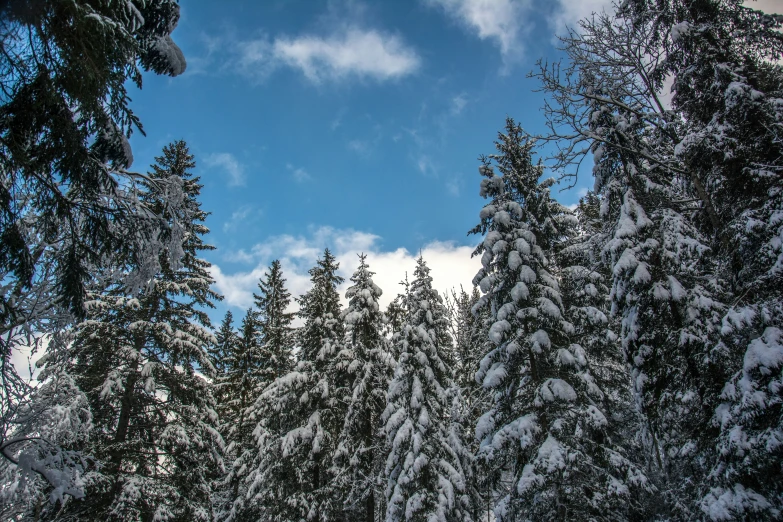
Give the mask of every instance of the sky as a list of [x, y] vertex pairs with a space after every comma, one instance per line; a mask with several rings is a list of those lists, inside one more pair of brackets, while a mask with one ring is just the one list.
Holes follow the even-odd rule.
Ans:
[[[381, 2], [350, 0], [182, 1], [180, 23], [172, 35], [189, 62], [183, 75], [173, 78], [145, 74], [143, 90], [131, 89], [132, 107], [144, 125], [146, 136], [136, 133], [131, 139], [135, 160], [133, 170], [145, 171], [167, 142], [185, 139], [198, 164], [195, 171], [203, 183], [202, 202], [208, 212], [209, 242], [218, 248], [205, 256], [211, 263], [217, 291], [226, 297], [211, 316], [216, 323], [228, 308], [239, 316], [250, 304], [258, 281], [273, 259], [280, 259], [292, 295], [300, 295], [310, 287], [307, 271], [327, 246], [341, 262], [341, 275], [348, 279], [358, 263], [357, 253], [364, 252], [384, 294], [380, 304], [387, 305], [402, 288], [397, 284], [411, 271], [420, 252], [431, 267], [435, 286], [442, 292], [462, 286], [468, 290], [480, 263], [470, 255], [480, 238], [466, 234], [478, 221], [479, 155], [493, 153], [493, 143], [507, 116], [514, 117], [529, 133], [543, 132], [542, 96], [535, 80], [526, 77], [540, 59], [551, 61], [561, 59], [555, 36], [584, 16], [610, 5], [608, 0], [400, 0]], [[555, 194], [563, 204], [572, 205], [594, 184], [587, 165], [571, 189]]]

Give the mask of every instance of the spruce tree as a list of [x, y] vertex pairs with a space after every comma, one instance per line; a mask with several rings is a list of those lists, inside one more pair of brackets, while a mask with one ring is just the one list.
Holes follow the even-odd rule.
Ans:
[[255, 311], [257, 315], [259, 340], [267, 354], [267, 366], [275, 378], [285, 374], [292, 367], [292, 353], [294, 342], [294, 331], [291, 325], [295, 314], [286, 311], [291, 301], [291, 296], [285, 287], [285, 279], [282, 274], [282, 268], [279, 260], [274, 260], [271, 264], [269, 270], [258, 284], [260, 294], [254, 294]]
[[780, 372], [783, 364], [781, 289], [783, 285], [783, 221], [780, 216], [783, 202], [780, 129], [783, 119], [778, 103], [783, 93], [783, 74], [779, 62], [783, 54], [782, 17], [761, 12], [739, 0], [686, 1], [676, 0], [660, 4], [639, 0], [629, 0], [619, 14], [636, 25], [651, 25], [651, 41], [665, 50], [665, 58], [655, 73], [673, 78], [672, 108], [687, 124], [678, 137], [676, 151], [697, 197], [704, 202], [709, 218], [700, 228], [718, 263], [714, 275], [724, 294], [720, 320], [710, 324], [721, 335], [702, 350], [702, 364], [698, 369], [702, 395], [709, 394], [700, 402], [713, 414], [701, 429], [711, 437], [703, 444], [717, 447], [717, 451], [704, 454], [708, 468], [695, 500], [702, 513], [714, 520], [750, 517], [776, 517], [783, 511], [783, 472], [780, 463], [783, 458], [783, 421]]
[[359, 266], [350, 279], [353, 284], [345, 293], [349, 303], [342, 315], [346, 330], [344, 347], [339, 356], [339, 364], [344, 365], [353, 379], [342, 400], [347, 403], [347, 409], [334, 454], [332, 475], [334, 479], [333, 495], [342, 502], [343, 510], [349, 518], [364, 522], [374, 522], [382, 504], [383, 493], [379, 486], [383, 471], [383, 436], [380, 419], [386, 404], [386, 392], [396, 363], [391, 355], [388, 340], [383, 336], [384, 319], [378, 301], [383, 292], [373, 281], [365, 255], [361, 253]]
[[[138, 197], [144, 179], [128, 171], [133, 159], [127, 137], [142, 124], [130, 108], [127, 85], [142, 86], [141, 68], [174, 77], [185, 70], [185, 57], [170, 36], [179, 19], [179, 4], [171, 0], [157, 0], [131, 4], [59, 1], [43, 2], [6, 2], [0, 10], [0, 69], [4, 71], [0, 84], [3, 94], [0, 114], [0, 272], [7, 283], [0, 297], [0, 335], [6, 336], [11, 329], [31, 321], [46, 329], [47, 319], [67, 310], [77, 318], [84, 318], [84, 300], [98, 268], [129, 269], [127, 283], [130, 287], [155, 275], [157, 256], [178, 245], [152, 239], [172, 224], [153, 214]], [[52, 297], [31, 316], [26, 296], [37, 293], [48, 286]]]
[[286, 288], [280, 261], [274, 260], [258, 285], [260, 293], [254, 295], [259, 332], [259, 341], [264, 352], [265, 370], [265, 387], [250, 408], [250, 415], [256, 424], [252, 434], [255, 442], [254, 458], [246, 470], [247, 474], [246, 510], [235, 518], [241, 520], [250, 518], [279, 521], [294, 519], [300, 514], [299, 506], [296, 501], [288, 503], [289, 493], [296, 490], [298, 470], [291, 467], [283, 457], [282, 438], [293, 426], [295, 416], [284, 400], [286, 390], [301, 378], [301, 374], [292, 371], [293, 351], [296, 340], [296, 331], [291, 325], [295, 314], [287, 311], [291, 301], [291, 295]]
[[256, 450], [253, 434], [255, 423], [251, 416], [251, 408], [265, 387], [269, 382], [264, 381], [266, 360], [260, 345], [256, 316], [252, 309], [248, 309], [241, 323], [239, 334], [223, 332], [221, 336], [233, 341], [224, 345], [227, 350], [224, 355], [224, 373], [216, 384], [217, 391], [223, 400], [220, 405], [221, 432], [226, 443], [226, 458], [229, 463], [227, 475], [223, 479], [220, 486], [220, 496], [224, 501], [217, 515], [218, 520], [230, 520], [241, 519], [247, 508], [245, 499], [247, 471], [255, 456]]
[[439, 344], [448, 339], [448, 321], [441, 297], [432, 287], [432, 279], [423, 258], [419, 257], [406, 301], [407, 316], [400, 333], [393, 340], [398, 346], [399, 360], [387, 394], [387, 405], [382, 416], [387, 443], [386, 471], [386, 520], [390, 522], [405, 520], [470, 520], [470, 502], [465, 493], [465, 479], [459, 452], [450, 438], [461, 436], [458, 430], [450, 430], [452, 419], [449, 392], [452, 387], [451, 371], [444, 363], [440, 353], [445, 347]]
[[299, 316], [305, 323], [298, 333], [299, 359], [292, 373], [298, 377], [281, 382], [277, 390], [281, 409], [287, 409], [291, 423], [282, 439], [282, 453], [286, 465], [297, 473], [297, 481], [286, 489], [287, 503], [296, 518], [307, 520], [328, 520], [332, 514], [342, 512], [342, 506], [332, 502], [330, 468], [335, 446], [345, 415], [344, 391], [347, 386], [347, 371], [338, 367], [337, 355], [342, 346], [344, 333], [339, 297], [336, 288], [344, 279], [336, 274], [340, 265], [327, 248], [310, 272], [312, 288], [297, 300], [300, 305]]
[[228, 310], [218, 330], [215, 335], [217, 341], [207, 349], [216, 374], [216, 379], [225, 373], [228, 354], [232, 353], [235, 349], [235, 345], [237, 338], [233, 323], [233, 315], [230, 309]]
[[101, 464], [85, 477], [88, 495], [84, 502], [67, 502], [52, 518], [67, 516], [99, 518], [108, 520], [185, 519], [212, 520], [210, 484], [222, 467], [222, 440], [216, 429], [217, 416], [209, 382], [196, 372], [203, 368], [208, 374], [212, 369], [206, 349], [214, 341], [206, 311], [219, 296], [210, 289], [212, 282], [208, 263], [199, 257], [200, 252], [214, 248], [203, 242], [202, 236], [208, 232], [203, 222], [207, 214], [201, 209], [198, 197], [202, 186], [190, 171], [195, 165], [185, 143], [180, 141], [165, 147], [150, 175], [149, 190], [145, 197], [150, 207], [164, 206], [166, 194], [157, 194], [157, 180], [173, 177], [181, 184], [185, 198], [182, 204], [184, 223], [181, 264], [173, 267], [165, 258], [160, 260], [162, 269], [144, 290], [128, 296], [120, 287], [106, 294], [93, 296], [88, 303], [88, 319], [80, 325], [67, 357], [63, 362], [89, 400], [94, 428], [85, 450], [100, 460]]
[[[572, 214], [549, 196], [553, 180], [540, 181], [543, 167], [533, 164], [533, 143], [516, 123], [509, 119], [496, 144], [499, 153], [483, 159], [481, 195], [490, 200], [480, 212], [481, 223], [470, 232], [485, 235], [474, 254], [482, 256], [482, 268], [474, 279], [484, 293], [478, 306], [489, 307], [492, 322], [488, 335], [493, 347], [481, 362], [477, 377], [492, 394], [492, 404], [477, 423], [476, 436], [482, 440], [479, 456], [503, 471], [497, 482], [499, 496], [494, 513], [499, 520], [536, 519], [555, 516], [560, 519], [604, 518], [633, 507], [631, 490], [646, 483], [645, 477], [617, 448], [606, 444], [610, 420], [594, 399], [605, 396], [591, 375], [589, 357], [582, 347], [570, 342], [576, 328], [567, 320], [561, 290], [561, 275], [555, 252], [569, 237], [575, 220]], [[503, 176], [494, 175], [493, 162]]]
[[[229, 387], [234, 420], [228, 422], [231, 432], [228, 437], [230, 454], [234, 459], [233, 466], [225, 481], [232, 504], [220, 517], [226, 521], [260, 518], [276, 503], [285, 498], [285, 484], [274, 482], [273, 478], [266, 480], [261, 494], [257, 490], [258, 466], [265, 472], [267, 465], [286, 474], [281, 468], [279, 438], [286, 426], [285, 412], [277, 410], [265, 394], [273, 387], [277, 379], [290, 370], [294, 341], [293, 314], [286, 311], [291, 301], [279, 260], [274, 260], [258, 284], [259, 294], [254, 294], [255, 308], [248, 310], [242, 323], [237, 352], [228, 358], [228, 376], [234, 375], [233, 384]], [[267, 503], [265, 495], [271, 495], [273, 500]]]

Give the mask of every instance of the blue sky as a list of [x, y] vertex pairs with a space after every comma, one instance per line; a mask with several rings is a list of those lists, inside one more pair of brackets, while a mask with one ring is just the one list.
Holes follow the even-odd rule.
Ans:
[[[173, 36], [187, 57], [188, 70], [176, 79], [145, 74], [143, 90], [132, 90], [133, 106], [148, 136], [133, 135], [134, 169], [144, 170], [167, 142], [183, 138], [194, 152], [204, 187], [203, 207], [211, 213], [209, 241], [219, 249], [209, 255], [218, 290], [227, 297], [214, 316], [233, 306], [236, 313], [248, 306], [258, 278], [272, 259], [281, 258], [294, 295], [307, 290], [307, 270], [326, 245], [336, 252], [346, 278], [358, 264], [354, 253], [364, 251], [388, 302], [400, 290], [396, 284], [413, 266], [413, 258], [421, 250], [432, 267], [436, 285], [442, 290], [462, 284], [468, 287], [479, 263], [469, 255], [478, 238], [465, 235], [476, 224], [483, 201], [478, 195], [478, 155], [493, 152], [493, 141], [509, 115], [531, 132], [543, 131], [542, 100], [535, 81], [525, 77], [539, 58], [558, 60], [554, 33], [608, 3], [604, 0], [399, 0], [383, 2], [293, 0], [226, 2], [183, 1], [181, 21]], [[591, 181], [588, 170], [580, 176], [576, 188], [558, 196], [564, 204], [573, 204]]]

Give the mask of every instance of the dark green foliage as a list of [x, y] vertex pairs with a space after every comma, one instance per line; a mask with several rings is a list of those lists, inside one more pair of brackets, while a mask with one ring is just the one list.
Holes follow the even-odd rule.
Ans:
[[[126, 137], [141, 124], [129, 107], [126, 84], [127, 80], [141, 87], [140, 65], [159, 74], [178, 74], [184, 70], [184, 58], [169, 36], [179, 18], [179, 5], [171, 0], [158, 0], [153, 2], [55, 1], [22, 0], [6, 3], [0, 13], [0, 32], [2, 39], [0, 58], [0, 166], [0, 274], [17, 282], [9, 295], [0, 296], [0, 325], [4, 334], [23, 312], [13, 308], [11, 299], [40, 284], [43, 266], [51, 266], [54, 300], [80, 318], [85, 314], [86, 285], [95, 275], [95, 268], [110, 264], [133, 268], [146, 278], [155, 273], [144, 266], [145, 243], [167, 225], [136, 200], [131, 188], [142, 179], [126, 170], [133, 160]], [[155, 254], [166, 250], [163, 244], [155, 249]], [[127, 233], [135, 230], [141, 237]]]

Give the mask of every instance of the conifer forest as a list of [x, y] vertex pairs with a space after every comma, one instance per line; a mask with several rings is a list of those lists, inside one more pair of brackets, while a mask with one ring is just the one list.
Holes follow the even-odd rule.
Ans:
[[[144, 173], [131, 170], [130, 133], [142, 129], [127, 90], [154, 75], [176, 77], [186, 70], [186, 57], [171, 37], [181, 14], [177, 0], [14, 0], [0, 3], [0, 364], [0, 520], [9, 521], [397, 522], [648, 521], [781, 520], [783, 509], [783, 15], [765, 13], [740, 0], [621, 0], [612, 11], [586, 17], [559, 40], [563, 61], [542, 60], [529, 74], [547, 101], [537, 108], [510, 107], [495, 136], [475, 145], [473, 196], [483, 204], [468, 233], [482, 266], [473, 279], [445, 295], [437, 290], [425, 255], [401, 287], [381, 288], [374, 282], [373, 256], [358, 251], [349, 282], [340, 276], [334, 251], [325, 248], [310, 271], [309, 291], [294, 296], [280, 261], [274, 261], [253, 286], [253, 306], [215, 321], [210, 312], [221, 299], [204, 254], [211, 251], [198, 160], [184, 141], [171, 141]], [[558, 202], [556, 187], [571, 182], [579, 165], [594, 177], [594, 186], [573, 209]], [[33, 383], [10, 360], [16, 352], [32, 345], [40, 355]], [[533, 109], [545, 115], [547, 127], [536, 134], [525, 132], [525, 113]], [[388, 307], [378, 304], [382, 293], [397, 295]]]

